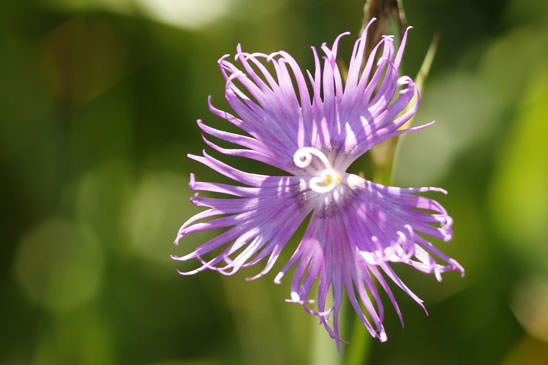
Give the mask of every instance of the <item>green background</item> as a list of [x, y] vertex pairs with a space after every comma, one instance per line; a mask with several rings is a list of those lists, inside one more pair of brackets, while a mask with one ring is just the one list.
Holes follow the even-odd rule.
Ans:
[[[283, 49], [291, 53], [305, 69], [313, 66], [309, 45], [319, 46], [347, 30], [357, 33], [362, 23], [361, 1], [295, 0], [33, 0], [0, 2], [0, 192], [1, 199], [0, 292], [0, 364], [321, 364], [352, 363], [357, 349], [343, 345], [344, 356], [337, 355], [335, 345], [298, 305], [283, 303], [289, 295], [289, 276], [280, 287], [271, 282], [290, 253], [288, 249], [271, 274], [252, 283], [244, 280], [260, 270], [254, 267], [227, 279], [211, 271], [187, 278], [176, 274], [177, 265], [168, 255], [187, 253], [212, 233], [186, 238], [180, 248], [171, 244], [180, 225], [198, 210], [189, 203], [188, 175], [193, 170], [201, 181], [218, 179], [214, 173], [184, 157], [205, 148], [194, 120], [199, 118], [223, 126], [207, 109], [207, 96], [212, 94], [214, 105], [225, 107], [222, 78], [215, 61], [241, 43], [245, 50], [267, 53]], [[402, 329], [395, 313], [385, 299], [388, 342], [365, 341], [363, 364], [546, 364], [548, 350], [548, 1], [534, 0], [480, 1], [421, 0], [405, 2], [408, 21], [413, 26], [404, 60], [404, 73], [415, 75], [435, 31], [442, 35], [415, 123], [436, 120], [436, 126], [408, 135], [399, 146], [393, 183], [400, 186], [443, 186], [450, 195], [436, 197], [454, 218], [454, 241], [435, 244], [466, 267], [466, 277], [447, 272], [442, 283], [402, 265], [394, 265], [405, 282], [426, 302], [429, 317], [404, 293], [395, 291], [407, 326]], [[238, 168], [265, 173], [273, 170], [257, 164], [237, 159]], [[342, 336], [352, 341], [353, 316], [348, 310]], [[347, 60], [353, 43], [346, 39], [341, 48], [341, 59]]]

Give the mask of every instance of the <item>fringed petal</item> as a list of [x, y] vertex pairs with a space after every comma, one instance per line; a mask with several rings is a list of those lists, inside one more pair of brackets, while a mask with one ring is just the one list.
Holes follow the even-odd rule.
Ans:
[[[267, 273], [276, 261], [282, 249], [301, 224], [309, 210], [298, 204], [300, 184], [299, 179], [294, 177], [268, 177], [256, 188], [249, 188], [240, 194], [240, 190], [233, 191], [222, 184], [193, 182], [192, 187], [197, 188], [203, 187], [205, 191], [227, 192], [242, 197], [225, 199], [206, 197], [195, 194], [192, 201], [197, 205], [211, 208], [190, 218], [181, 228], [176, 240], [176, 245], [185, 237], [194, 233], [225, 228], [227, 230], [199, 246], [187, 255], [171, 257], [177, 261], [197, 260], [202, 264], [199, 268], [188, 271], [178, 271], [183, 275], [191, 275], [206, 269], [215, 270], [225, 275], [232, 275], [241, 268], [255, 264], [268, 256], [265, 268], [253, 278], [259, 277]], [[213, 255], [211, 259], [205, 259], [206, 255]], [[217, 265], [223, 263], [222, 267]]]

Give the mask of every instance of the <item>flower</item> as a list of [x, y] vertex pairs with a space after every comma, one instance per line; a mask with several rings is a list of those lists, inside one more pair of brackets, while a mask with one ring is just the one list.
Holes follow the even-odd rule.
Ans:
[[305, 76], [295, 60], [283, 50], [272, 54], [246, 53], [237, 45], [235, 59], [240, 67], [230, 62], [226, 54], [218, 62], [226, 83], [225, 98], [236, 115], [217, 109], [209, 102], [210, 111], [241, 129], [246, 135], [219, 130], [198, 120], [198, 126], [207, 135], [243, 148], [223, 148], [204, 136], [205, 143], [222, 154], [253, 159], [286, 171], [288, 176], [268, 176], [240, 171], [207, 154], [188, 156], [240, 184], [236, 185], [197, 181], [191, 173], [191, 190], [224, 194], [225, 198], [195, 195], [191, 199], [195, 205], [208, 208], [185, 221], [174, 243], [193, 233], [219, 229], [224, 231], [186, 255], [171, 257], [179, 261], [197, 260], [201, 264], [197, 269], [178, 273], [188, 276], [210, 268], [228, 276], [266, 259], [265, 267], [251, 281], [268, 273], [289, 241], [308, 216], [309, 221], [301, 240], [291, 257], [275, 278], [277, 284], [289, 270], [295, 266], [288, 302], [299, 303], [309, 313], [317, 317], [340, 348], [338, 317], [345, 291], [353, 308], [371, 335], [381, 341], [388, 339], [383, 325], [384, 309], [378, 287], [385, 292], [403, 324], [402, 315], [388, 282], [388, 278], [424, 308], [422, 301], [409, 289], [392, 269], [390, 264], [401, 262], [441, 280], [441, 274], [449, 270], [464, 272], [463, 267], [435, 247], [425, 236], [448, 241], [452, 238], [452, 219], [438, 202], [418, 194], [432, 191], [447, 194], [443, 189], [431, 187], [403, 188], [379, 185], [345, 171], [355, 160], [376, 145], [389, 138], [427, 127], [434, 122], [407, 129], [400, 129], [417, 112], [419, 92], [411, 77], [397, 75], [407, 38], [408, 27], [396, 52], [392, 36], [384, 36], [368, 56], [364, 55], [368, 28], [354, 44], [345, 83], [336, 61], [338, 43], [345, 33], [337, 37], [331, 48], [322, 43], [323, 68], [316, 50], [312, 47], [315, 68]]

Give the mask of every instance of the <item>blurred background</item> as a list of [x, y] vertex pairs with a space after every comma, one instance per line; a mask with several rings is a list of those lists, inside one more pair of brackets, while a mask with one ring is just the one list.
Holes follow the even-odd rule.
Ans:
[[[227, 279], [211, 271], [192, 277], [180, 277], [168, 255], [185, 253], [207, 238], [208, 234], [184, 240], [180, 249], [171, 244], [180, 225], [198, 210], [189, 203], [188, 175], [193, 170], [200, 180], [218, 180], [214, 173], [185, 157], [186, 153], [199, 153], [204, 146], [194, 120], [199, 118], [224, 126], [207, 109], [207, 96], [212, 94], [214, 104], [224, 108], [224, 83], [215, 62], [222, 54], [233, 53], [238, 42], [248, 51], [271, 52], [283, 49], [294, 55], [304, 69], [313, 67], [309, 45], [318, 46], [347, 30], [356, 34], [362, 24], [362, 0], [29, 0], [0, 2], [0, 190], [2, 198], [2, 243], [0, 247], [0, 364], [351, 364], [352, 345], [343, 346], [344, 356], [337, 356], [335, 345], [318, 327], [318, 322], [295, 304], [286, 304], [290, 279], [278, 287], [271, 282], [289, 252], [268, 276], [251, 283], [244, 280], [258, 271], [255, 267]], [[413, 25], [404, 60], [404, 72], [415, 76], [435, 31], [442, 36], [415, 122], [437, 120], [436, 126], [407, 136], [399, 146], [393, 184], [401, 186], [443, 186], [450, 195], [436, 197], [455, 219], [453, 242], [435, 244], [463, 264], [467, 274], [462, 280], [454, 271], [445, 275], [443, 283], [406, 267], [395, 268], [404, 280], [426, 303], [429, 317], [404, 293], [395, 291], [407, 325], [403, 329], [388, 302], [385, 323], [390, 341], [384, 344], [366, 340], [359, 364], [548, 364], [548, 2], [541, 0], [431, 0], [405, 1], [408, 24]], [[239, 160], [239, 168], [264, 172], [269, 168]], [[353, 42], [344, 40], [340, 58], [347, 61]], [[343, 336], [352, 341], [351, 313]]]

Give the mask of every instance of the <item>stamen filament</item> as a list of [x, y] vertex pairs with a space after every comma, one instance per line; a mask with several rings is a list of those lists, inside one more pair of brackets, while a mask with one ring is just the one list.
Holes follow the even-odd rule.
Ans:
[[337, 171], [335, 171], [324, 153], [319, 150], [312, 147], [303, 147], [295, 152], [293, 159], [296, 166], [302, 168], [308, 167], [312, 162], [312, 157], [315, 156], [320, 160], [325, 167], [325, 169], [321, 171], [319, 176], [312, 177], [309, 182], [309, 186], [314, 192], [323, 193], [329, 192], [334, 189], [337, 184], [341, 182], [341, 178]]

